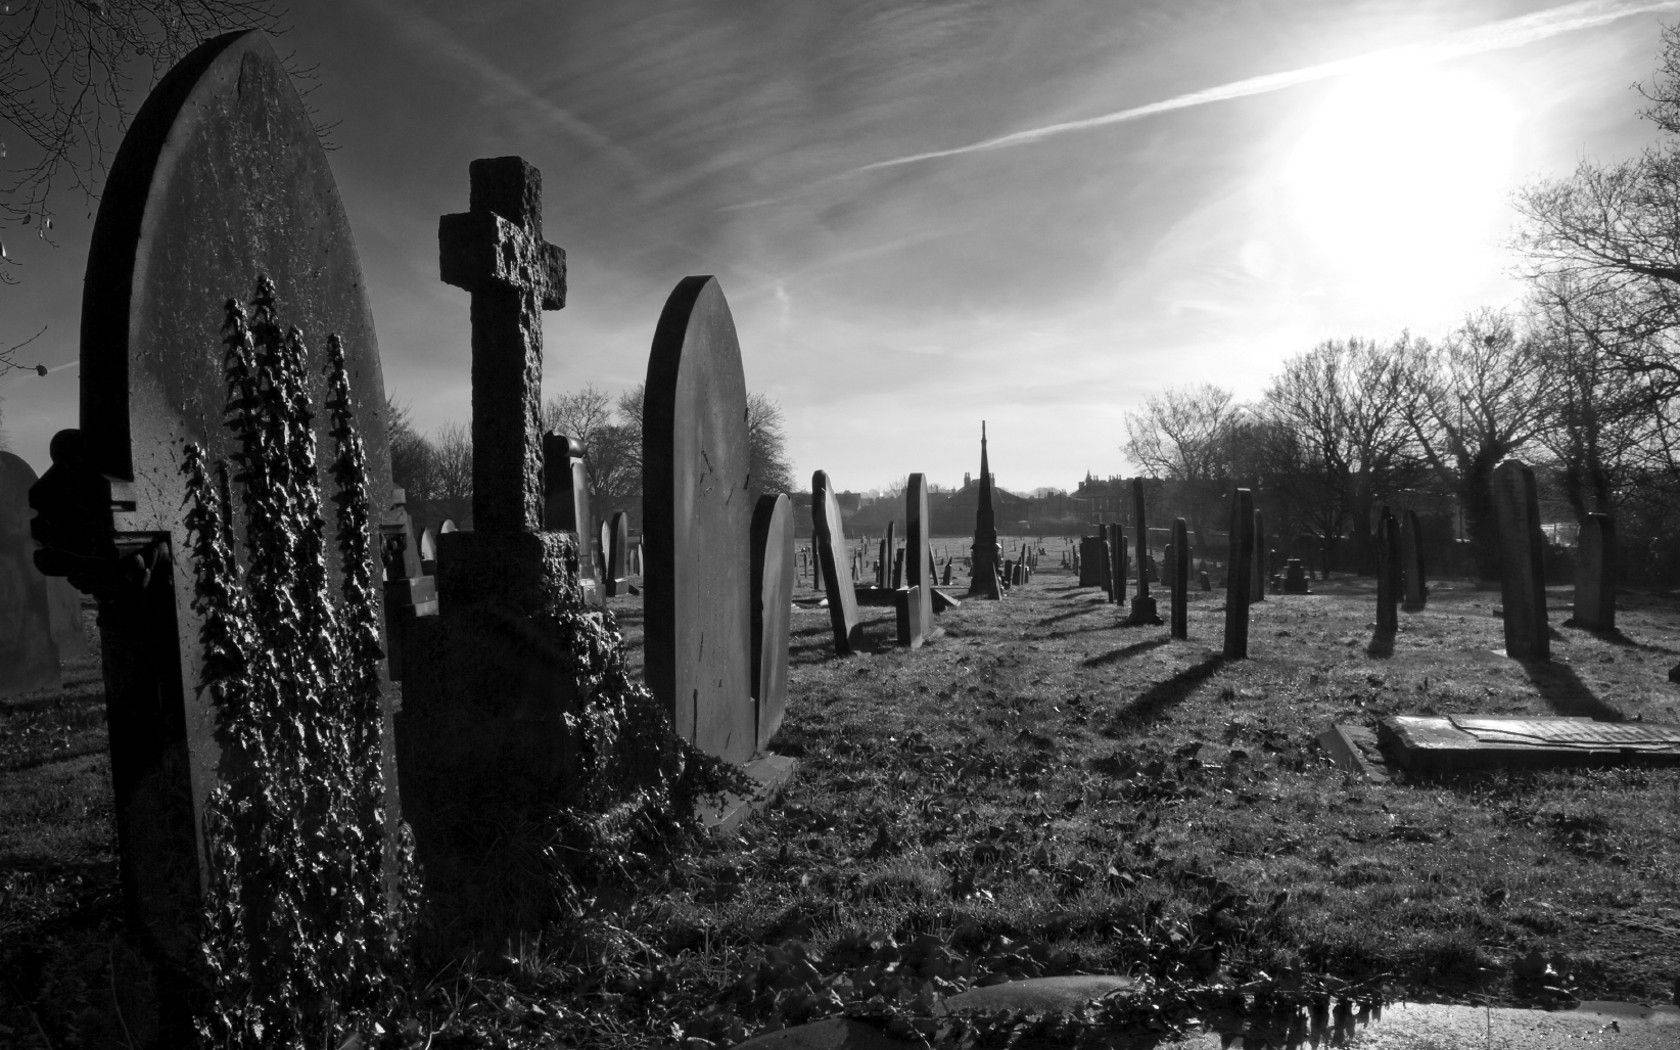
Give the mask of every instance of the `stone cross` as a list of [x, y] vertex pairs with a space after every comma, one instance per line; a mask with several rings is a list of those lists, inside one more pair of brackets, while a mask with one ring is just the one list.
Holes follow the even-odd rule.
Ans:
[[441, 217], [439, 227], [441, 279], [471, 293], [473, 432], [474, 528], [478, 532], [533, 531], [543, 528], [543, 440], [540, 411], [543, 359], [542, 310], [560, 310], [565, 304], [566, 266], [564, 250], [543, 240], [540, 171], [517, 156], [474, 160], [470, 166], [470, 211]]

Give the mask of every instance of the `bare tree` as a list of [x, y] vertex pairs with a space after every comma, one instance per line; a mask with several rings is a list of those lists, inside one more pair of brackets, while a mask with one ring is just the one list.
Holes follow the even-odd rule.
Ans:
[[1477, 573], [1485, 580], [1498, 577], [1496, 523], [1490, 488], [1493, 471], [1500, 461], [1520, 451], [1547, 429], [1551, 404], [1546, 395], [1547, 376], [1537, 341], [1518, 331], [1509, 313], [1483, 310], [1468, 317], [1462, 327], [1436, 348], [1416, 343], [1410, 356], [1406, 377], [1410, 393], [1404, 416], [1428, 463], [1457, 495], [1470, 534]]
[[412, 514], [420, 514], [437, 499], [439, 474], [436, 450], [413, 427], [408, 407], [386, 395], [386, 417], [393, 483], [403, 488]]
[[756, 495], [777, 494], [796, 490], [786, 452], [785, 418], [780, 405], [763, 393], [749, 393], [747, 405], [751, 474]]
[[[0, 189], [0, 237], [29, 225], [42, 240], [51, 240], [54, 193], [67, 187], [86, 199], [96, 198], [102, 186], [111, 153], [130, 116], [138, 88], [145, 90], [190, 49], [218, 33], [252, 27], [278, 32], [280, 15], [276, 0], [14, 0], [0, 9], [0, 146], [0, 158], [17, 152]], [[0, 282], [13, 279], [0, 267]]]
[[473, 474], [473, 442], [470, 428], [460, 422], [444, 427], [432, 443], [436, 464], [436, 485], [433, 498], [437, 512], [445, 517], [452, 518], [460, 528], [470, 528], [472, 517]]
[[[640, 430], [631, 433], [615, 413], [615, 401], [610, 395], [591, 384], [578, 391], [548, 400], [544, 406], [544, 429], [558, 431], [576, 439], [584, 446], [592, 490], [592, 501], [597, 511], [604, 514], [614, 509], [624, 509], [639, 519], [640, 485]], [[636, 454], [629, 452], [633, 442]]]
[[1170, 388], [1146, 400], [1143, 410], [1125, 415], [1127, 438], [1122, 450], [1143, 472], [1168, 482], [1167, 502], [1184, 507], [1189, 523], [1198, 535], [1217, 514], [1223, 492], [1233, 480], [1232, 457], [1244, 412], [1230, 391], [1206, 383]]

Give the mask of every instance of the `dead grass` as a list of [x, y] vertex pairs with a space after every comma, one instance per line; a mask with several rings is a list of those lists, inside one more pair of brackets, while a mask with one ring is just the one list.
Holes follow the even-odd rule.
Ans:
[[[1330, 766], [1311, 739], [1334, 720], [1367, 723], [1393, 712], [1566, 713], [1680, 722], [1680, 692], [1665, 677], [1680, 655], [1680, 619], [1669, 596], [1627, 596], [1619, 642], [1557, 627], [1553, 666], [1537, 670], [1499, 657], [1498, 594], [1451, 582], [1436, 584], [1428, 609], [1403, 614], [1391, 656], [1371, 656], [1375, 590], [1370, 580], [1332, 580], [1311, 596], [1271, 596], [1253, 609], [1250, 661], [1220, 659], [1223, 593], [1191, 593], [1189, 642], [1169, 641], [1165, 628], [1121, 627], [1122, 612], [1053, 567], [1002, 603], [971, 602], [939, 619], [946, 635], [914, 653], [893, 648], [890, 610], [867, 610], [869, 652], [833, 658], [826, 610], [804, 609], [793, 618], [792, 697], [777, 749], [801, 760], [784, 799], [730, 841], [699, 847], [666, 876], [650, 878], [632, 908], [604, 925], [599, 942], [528, 946], [505, 967], [437, 985], [430, 1000], [431, 1023], [460, 1031], [472, 1015], [497, 1032], [558, 1030], [528, 1008], [562, 999], [574, 1010], [640, 1018], [580, 1040], [594, 1045], [657, 1046], [682, 1019], [727, 1000], [749, 1028], [779, 1023], [730, 998], [759, 966], [794, 948], [818, 960], [851, 957], [871, 938], [928, 938], [999, 973], [1018, 952], [1021, 972], [1134, 970], [1168, 961], [1190, 975], [1327, 972], [1351, 979], [1387, 976], [1396, 992], [1416, 999], [1517, 1003], [1535, 991], [1515, 976], [1534, 952], [1563, 972], [1579, 997], [1669, 1002], [1680, 961], [1680, 770], [1516, 773], [1445, 785], [1373, 785]], [[109, 802], [98, 757], [40, 762], [6, 753], [0, 800], [0, 942], [16, 943], [64, 923], [110, 890]], [[0, 708], [0, 741], [26, 718], [60, 723], [28, 732], [66, 755], [85, 748], [88, 714], [82, 701]], [[640, 637], [636, 599], [613, 601], [631, 643]], [[1552, 591], [1553, 628], [1567, 616], [1567, 587]]]

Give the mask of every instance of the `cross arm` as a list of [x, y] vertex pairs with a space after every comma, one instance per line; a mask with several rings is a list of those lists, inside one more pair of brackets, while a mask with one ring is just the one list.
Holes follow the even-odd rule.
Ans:
[[488, 210], [478, 210], [441, 216], [439, 223], [440, 277], [446, 283], [471, 291], [498, 286], [532, 293], [540, 299], [543, 310], [563, 309], [566, 290], [566, 259], [564, 249], [550, 243], [536, 241], [521, 227]]

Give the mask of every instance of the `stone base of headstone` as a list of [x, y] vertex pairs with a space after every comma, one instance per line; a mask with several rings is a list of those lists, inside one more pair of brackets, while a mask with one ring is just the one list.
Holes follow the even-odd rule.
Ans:
[[794, 774], [797, 764], [795, 758], [764, 752], [742, 767], [742, 771], [754, 781], [756, 786], [750, 793], [729, 793], [700, 799], [696, 805], [701, 826], [715, 836], [727, 835], [733, 832], [752, 814], [772, 803], [781, 793]]
[[1135, 596], [1130, 603], [1130, 609], [1125, 623], [1132, 625], [1146, 625], [1157, 626], [1163, 623], [1158, 611], [1157, 602], [1153, 596]]
[[627, 595], [631, 586], [627, 577], [608, 577], [603, 581], [605, 597], [617, 597]]
[[923, 610], [931, 609], [930, 605], [923, 602], [919, 594], [920, 587], [899, 589], [895, 593], [896, 625], [896, 636], [898, 645], [914, 649], [939, 636], [944, 631], [925, 618]]

